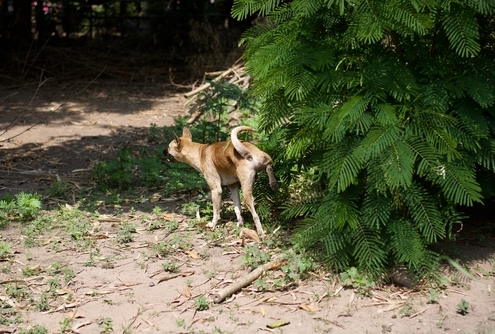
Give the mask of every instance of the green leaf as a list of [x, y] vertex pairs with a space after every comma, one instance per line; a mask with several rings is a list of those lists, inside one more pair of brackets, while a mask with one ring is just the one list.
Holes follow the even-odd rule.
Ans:
[[355, 154], [364, 161], [374, 158], [381, 154], [385, 150], [391, 146], [391, 145], [399, 140], [401, 133], [401, 129], [394, 125], [386, 127], [375, 127], [370, 130], [366, 136], [361, 142]]
[[430, 173], [430, 177], [434, 182], [440, 186], [445, 196], [455, 204], [462, 205], [472, 206], [474, 202], [482, 203], [481, 188], [476, 180], [473, 166], [470, 168], [454, 163], [445, 163], [437, 167], [435, 174]]
[[478, 26], [476, 20], [474, 11], [468, 9], [464, 7], [453, 5], [452, 10], [444, 12], [442, 21], [443, 27], [452, 46], [456, 53], [463, 57], [476, 56], [480, 51], [480, 46], [477, 40], [479, 37]]
[[421, 231], [423, 236], [428, 243], [432, 243], [437, 241], [445, 236], [445, 228], [443, 223], [442, 216], [432, 196], [423, 188], [417, 184], [413, 184], [403, 192], [404, 201], [410, 212], [412, 219]]

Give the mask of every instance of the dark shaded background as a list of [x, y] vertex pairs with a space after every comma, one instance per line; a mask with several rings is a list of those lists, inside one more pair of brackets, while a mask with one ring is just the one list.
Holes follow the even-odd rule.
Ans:
[[182, 81], [203, 75], [205, 71], [214, 71], [228, 68], [242, 55], [237, 43], [241, 35], [251, 24], [252, 18], [241, 22], [230, 19], [232, 0], [157, 0], [141, 1], [119, 0], [66, 0], [52, 1], [0, 0], [0, 84], [11, 86], [45, 78], [51, 78], [59, 81], [88, 80], [100, 74], [99, 78], [129, 82], [168, 82], [174, 77]]

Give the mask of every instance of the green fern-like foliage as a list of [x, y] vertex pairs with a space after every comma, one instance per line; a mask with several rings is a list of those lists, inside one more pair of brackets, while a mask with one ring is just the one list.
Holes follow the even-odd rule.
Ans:
[[406, 264], [414, 273], [423, 274], [435, 267], [438, 256], [428, 248], [431, 244], [452, 236], [452, 227], [459, 219], [458, 207], [481, 203], [484, 195], [494, 194], [486, 180], [493, 180], [495, 169], [495, 64], [493, 60], [495, 0], [355, 0], [294, 0], [290, 2], [257, 0], [235, 0], [232, 15], [241, 19], [253, 14], [267, 17], [267, 23], [254, 27], [245, 33], [243, 40], [247, 68], [254, 81], [250, 94], [262, 100], [260, 127], [283, 149], [276, 153], [277, 170], [282, 170], [285, 182], [294, 182], [296, 173], [304, 172], [312, 185], [287, 201], [283, 217], [299, 220], [295, 241], [307, 247], [316, 247], [323, 250], [325, 260], [338, 271], [351, 267], [377, 275], [394, 263]]

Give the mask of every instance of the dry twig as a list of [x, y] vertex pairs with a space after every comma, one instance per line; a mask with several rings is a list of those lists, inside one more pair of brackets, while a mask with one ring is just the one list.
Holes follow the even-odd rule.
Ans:
[[229, 296], [247, 286], [259, 277], [268, 270], [277, 269], [282, 265], [283, 262], [280, 258], [275, 260], [267, 263], [259, 267], [248, 274], [240, 278], [231, 285], [224, 288], [214, 295], [213, 300], [215, 303], [219, 303]]

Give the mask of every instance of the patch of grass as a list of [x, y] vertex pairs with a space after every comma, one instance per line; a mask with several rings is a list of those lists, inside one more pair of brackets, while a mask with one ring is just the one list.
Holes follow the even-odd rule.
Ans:
[[200, 311], [208, 310], [209, 308], [209, 303], [206, 297], [202, 296], [195, 298], [194, 303], [195, 305], [197, 310]]
[[49, 294], [55, 297], [57, 292], [57, 290], [61, 288], [61, 284], [58, 276], [57, 276], [48, 280], [49, 292]]
[[63, 333], [72, 333], [72, 323], [71, 319], [67, 318], [64, 318], [63, 320], [59, 322], [60, 326], [60, 332]]
[[315, 264], [312, 259], [304, 254], [298, 254], [292, 250], [288, 250], [285, 254], [285, 259], [287, 262], [280, 269], [286, 274], [282, 279], [282, 283], [286, 285], [292, 283], [296, 283], [303, 279], [307, 278], [309, 273], [316, 268]]
[[464, 316], [465, 315], [469, 313], [470, 303], [463, 299], [461, 299], [461, 300], [457, 305], [457, 313], [458, 313]]
[[370, 297], [372, 293], [372, 289], [375, 285], [374, 281], [371, 280], [367, 277], [363, 275], [354, 267], [353, 267], [340, 274], [342, 281], [345, 286], [352, 286], [356, 293], [361, 296]]
[[153, 250], [158, 256], [162, 257], [166, 257], [172, 250], [168, 242], [167, 241], [163, 241], [159, 243], [158, 243], [153, 246]]
[[0, 201], [0, 227], [5, 227], [12, 221], [17, 220], [25, 222], [34, 218], [41, 209], [41, 195], [34, 193], [19, 192], [15, 196], [9, 195], [4, 195]]
[[16, 333], [21, 334], [47, 334], [49, 333], [47, 329], [44, 327], [39, 325], [35, 325], [33, 328], [27, 329], [21, 329], [17, 331], [16, 332]]
[[84, 264], [84, 266], [91, 267], [96, 265], [97, 259], [100, 255], [100, 249], [98, 248], [93, 248], [95, 249], [90, 249], [89, 254], [89, 258]]
[[67, 267], [62, 270], [62, 273], [64, 278], [64, 282], [67, 284], [76, 276], [74, 270], [70, 268]]
[[24, 267], [24, 269], [22, 269], [22, 273], [25, 277], [29, 277], [38, 275], [41, 269], [42, 268], [36, 267]]
[[24, 241], [25, 246], [29, 247], [33, 247], [38, 245], [39, 239], [40, 236], [53, 225], [53, 219], [48, 215], [41, 215], [27, 225], [25, 229], [23, 229], [21, 233], [25, 236]]
[[101, 327], [101, 334], [107, 334], [113, 332], [113, 321], [111, 318], [105, 317], [107, 318], [101, 318], [97, 320], [97, 322], [99, 326], [100, 329]]
[[190, 201], [185, 203], [184, 203], [181, 208], [181, 213], [182, 213], [188, 216], [196, 217], [197, 212], [200, 210], [200, 205], [195, 201]]
[[133, 238], [132, 233], [136, 233], [136, 226], [133, 224], [126, 222], [124, 222], [121, 226], [119, 231], [118, 234], [117, 239], [118, 243], [124, 244], [129, 243], [133, 241]]
[[0, 241], [0, 259], [5, 259], [11, 255], [12, 253], [11, 246], [10, 244], [6, 242]]
[[191, 235], [189, 234], [182, 235], [178, 234], [174, 234], [172, 235], [172, 239], [170, 242], [171, 246], [176, 250], [190, 250], [192, 247], [192, 243], [190, 240]]
[[438, 303], [439, 297], [439, 296], [438, 292], [434, 289], [430, 288], [428, 293], [427, 296], [428, 300], [428, 304], [434, 304]]
[[180, 328], [186, 328], [185, 320], [183, 319], [177, 319], [176, 322], [176, 326]]
[[243, 260], [244, 265], [248, 267], [257, 267], [269, 261], [270, 261], [271, 257], [268, 252], [265, 251], [260, 249], [258, 245], [247, 245], [244, 249], [245, 252]]
[[162, 262], [162, 266], [165, 272], [175, 273], [179, 272], [179, 268], [178, 264], [174, 261], [167, 261], [169, 260]]
[[24, 285], [19, 285], [11, 283], [6, 285], [5, 289], [5, 293], [8, 297], [16, 300], [17, 301], [21, 301], [27, 299], [29, 295], [28, 292], [27, 287]]
[[69, 184], [66, 180], [58, 180], [53, 182], [47, 190], [47, 193], [49, 197], [58, 198], [68, 199], [71, 192], [71, 188]]
[[35, 308], [40, 311], [45, 311], [49, 310], [49, 303], [47, 294], [43, 291], [44, 292], [41, 292], [39, 300], [35, 302]]
[[400, 309], [399, 313], [404, 316], [407, 317], [409, 317], [415, 313], [416, 311], [414, 308], [413, 304], [410, 302], [406, 302], [402, 308]]

